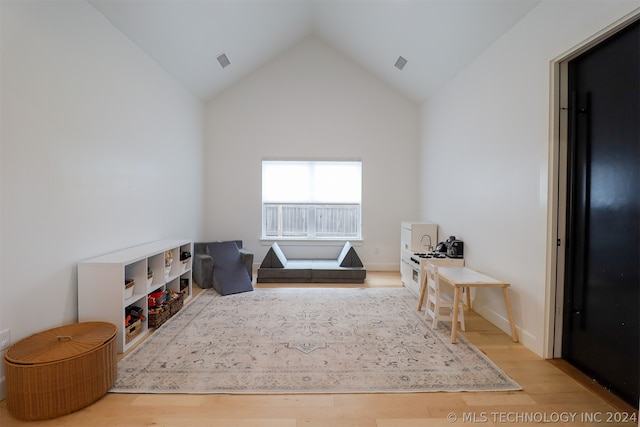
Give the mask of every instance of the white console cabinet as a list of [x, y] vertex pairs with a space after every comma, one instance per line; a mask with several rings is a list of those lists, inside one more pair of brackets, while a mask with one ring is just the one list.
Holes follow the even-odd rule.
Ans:
[[[192, 297], [192, 256], [183, 262], [180, 258], [183, 252], [192, 253], [192, 242], [188, 240], [162, 240], [114, 252], [83, 261], [78, 264], [78, 317], [80, 322], [89, 321], [107, 321], [117, 326], [117, 353], [123, 353], [143, 338], [148, 331], [148, 295], [159, 290], [171, 290], [177, 292], [184, 291], [184, 301]], [[126, 309], [131, 306], [140, 307], [146, 319], [140, 324], [141, 332], [127, 343], [125, 325]], [[125, 288], [125, 280], [135, 280], [132, 296], [128, 297]], [[173, 260], [170, 267], [165, 267], [165, 257], [168, 253]], [[153, 272], [153, 279], [148, 279], [148, 270]]]

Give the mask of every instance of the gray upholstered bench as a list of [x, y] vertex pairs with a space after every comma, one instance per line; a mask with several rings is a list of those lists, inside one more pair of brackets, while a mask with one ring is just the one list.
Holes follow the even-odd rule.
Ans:
[[351, 243], [346, 242], [338, 258], [334, 259], [287, 259], [278, 244], [274, 242], [272, 246], [267, 253], [257, 272], [257, 283], [364, 283], [366, 276], [366, 270]]

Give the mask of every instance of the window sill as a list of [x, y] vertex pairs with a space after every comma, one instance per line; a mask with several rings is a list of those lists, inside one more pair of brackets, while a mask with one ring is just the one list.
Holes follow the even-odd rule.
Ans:
[[261, 238], [259, 243], [263, 246], [270, 246], [276, 241], [280, 247], [281, 246], [343, 246], [345, 242], [349, 242], [354, 246], [361, 246], [364, 240], [360, 239], [349, 239], [345, 238], [339, 239], [311, 239], [289, 238]]

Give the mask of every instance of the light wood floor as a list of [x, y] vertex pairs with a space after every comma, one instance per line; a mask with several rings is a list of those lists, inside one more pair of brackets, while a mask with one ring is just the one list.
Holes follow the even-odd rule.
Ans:
[[[94, 404], [73, 414], [48, 421], [24, 422], [17, 420], [8, 413], [5, 402], [0, 402], [0, 427], [26, 426], [121, 427], [128, 426], [207, 427], [415, 427], [469, 425], [497, 426], [504, 425], [540, 425], [544, 420], [551, 425], [576, 426], [631, 426], [639, 423], [606, 422], [609, 415], [614, 420], [625, 412], [634, 413], [634, 409], [599, 388], [560, 362], [541, 359], [519, 343], [513, 343], [510, 337], [470, 310], [466, 315], [466, 332], [461, 333], [484, 352], [500, 367], [524, 388], [520, 392], [491, 392], [304, 395], [163, 395], [109, 394]], [[386, 273], [368, 273], [367, 286], [373, 287], [400, 286], [399, 274], [394, 272]], [[593, 422], [584, 422], [587, 417], [591, 417]], [[531, 422], [523, 422], [526, 416]]]

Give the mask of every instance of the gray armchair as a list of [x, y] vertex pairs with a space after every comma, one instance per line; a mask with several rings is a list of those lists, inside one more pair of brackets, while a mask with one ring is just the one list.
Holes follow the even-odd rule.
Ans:
[[248, 291], [252, 290], [253, 253], [242, 248], [243, 243], [240, 239], [236, 241], [214, 242], [200, 242], [194, 243], [193, 269], [193, 280], [202, 288], [213, 288], [222, 295]]

